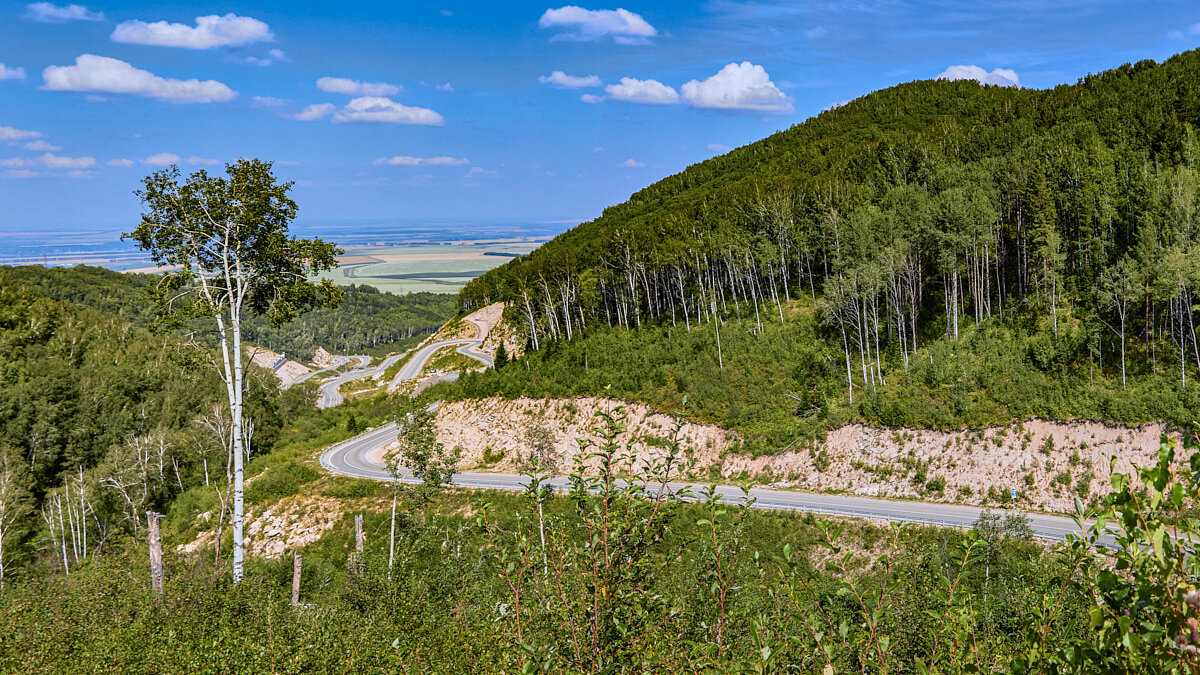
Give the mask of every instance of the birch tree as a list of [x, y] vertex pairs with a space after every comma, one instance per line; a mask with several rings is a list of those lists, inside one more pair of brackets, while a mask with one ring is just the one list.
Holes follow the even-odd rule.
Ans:
[[19, 529], [32, 511], [32, 504], [28, 488], [31, 481], [28, 470], [16, 452], [9, 448], [0, 448], [0, 592], [4, 587], [6, 571], [11, 565], [11, 555], [6, 556], [6, 547], [10, 550], [19, 533]]
[[175, 165], [143, 178], [143, 188], [135, 192], [146, 207], [138, 227], [123, 237], [137, 243], [165, 273], [151, 293], [162, 325], [171, 326], [199, 318], [212, 321], [219, 338], [219, 361], [213, 361], [225, 384], [231, 418], [233, 494], [233, 576], [235, 583], [243, 577], [243, 483], [246, 452], [245, 373], [242, 333], [243, 319], [250, 313], [263, 314], [277, 327], [309, 308], [337, 305], [342, 293], [328, 280], [310, 282], [311, 275], [334, 268], [340, 249], [320, 239], [299, 239], [289, 236], [288, 227], [297, 214], [297, 204], [287, 195], [293, 184], [276, 182], [271, 163], [253, 159], [240, 159], [226, 166], [225, 176], [211, 176], [201, 169], [184, 180]]

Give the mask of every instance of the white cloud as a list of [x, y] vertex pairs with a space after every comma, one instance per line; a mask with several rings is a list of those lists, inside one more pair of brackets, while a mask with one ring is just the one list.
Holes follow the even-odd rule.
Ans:
[[209, 49], [227, 46], [243, 46], [262, 41], [274, 41], [274, 36], [266, 23], [249, 17], [241, 17], [230, 13], [223, 16], [212, 15], [197, 17], [195, 26], [163, 21], [148, 23], [136, 20], [129, 20], [117, 25], [110, 37], [114, 42], [193, 49]]
[[574, 28], [572, 32], [559, 33], [554, 39], [563, 40], [591, 41], [610, 35], [619, 44], [633, 45], [649, 43], [648, 38], [656, 36], [658, 31], [640, 15], [624, 9], [610, 10], [589, 10], [576, 6], [566, 6], [556, 9], [547, 9], [538, 22], [541, 28]]
[[94, 177], [94, 174], [92, 172], [84, 170], [71, 170], [66, 173], [67, 177], [85, 179]]
[[82, 157], [76, 158], [61, 156], [57, 156], [47, 152], [41, 158], [42, 163], [49, 168], [59, 168], [80, 169], [90, 167], [96, 164], [94, 157]]
[[672, 104], [679, 102], [679, 95], [675, 89], [653, 79], [645, 80], [639, 80], [634, 78], [622, 77], [619, 84], [605, 86], [606, 93], [614, 100], [645, 104]]
[[592, 94], [584, 94], [580, 96], [580, 100], [585, 103], [594, 104], [602, 102], [606, 100], [605, 96], [596, 95]]
[[254, 105], [257, 107], [267, 108], [283, 106], [289, 102], [287, 99], [265, 96], [254, 96], [252, 99]]
[[827, 35], [827, 31], [823, 26], [818, 26], [804, 32], [805, 37], [816, 39], [825, 37]]
[[26, 169], [7, 170], [6, 175], [13, 178], [32, 178], [38, 176], [38, 172]]
[[399, 156], [377, 158], [372, 164], [381, 165], [404, 166], [417, 166], [421, 165], [438, 166], [457, 166], [470, 164], [469, 160], [465, 158], [456, 158], [447, 156], [425, 157], [417, 157], [398, 155]]
[[26, 79], [26, 71], [21, 67], [10, 67], [0, 62], [0, 80], [17, 79]]
[[549, 84], [559, 88], [568, 89], [572, 89], [594, 87], [599, 87], [603, 83], [597, 75], [577, 76], [566, 75], [563, 71], [555, 71], [548, 75], [540, 76], [538, 81], [544, 84]]
[[711, 143], [707, 145], [707, 150], [720, 153], [725, 153], [732, 150], [731, 146], [726, 145], [717, 143]]
[[149, 156], [142, 160], [142, 163], [155, 166], [166, 166], [179, 163], [181, 158], [178, 155], [171, 153], [164, 152]]
[[18, 157], [9, 158], [0, 160], [0, 167], [5, 167], [9, 168], [14, 167], [23, 167], [28, 165], [29, 161], [23, 158]]
[[14, 141], [38, 138], [42, 136], [41, 132], [21, 130], [12, 127], [0, 126], [0, 141]]
[[691, 80], [681, 87], [683, 101], [694, 107], [725, 110], [744, 110], [775, 113], [789, 113], [793, 111], [791, 100], [776, 87], [763, 67], [748, 62], [730, 63], [713, 76], [703, 81]]
[[336, 123], [351, 122], [373, 122], [440, 126], [444, 125], [444, 117], [431, 109], [401, 105], [384, 97], [367, 97], [353, 98], [344, 108], [334, 114], [332, 121]]
[[58, 151], [62, 149], [60, 146], [56, 146], [42, 140], [37, 140], [35, 141], [31, 141], [24, 143], [22, 147], [27, 150], [34, 151]]
[[137, 95], [175, 102], [192, 102], [203, 103], [228, 101], [236, 97], [237, 93], [224, 84], [214, 80], [201, 81], [196, 79], [180, 80], [159, 77], [148, 71], [138, 69], [126, 62], [112, 58], [86, 54], [77, 57], [75, 66], [49, 66], [43, 71], [44, 89], [59, 91], [93, 91]]
[[1168, 32], [1168, 36], [1173, 39], [1182, 39], [1186, 36], [1191, 36], [1200, 35], [1200, 23], [1195, 23], [1182, 30], [1176, 30]]
[[473, 167], [463, 176], [467, 178], [472, 178], [478, 176], [493, 176], [498, 175], [496, 171], [485, 169], [481, 167]]
[[336, 106], [330, 103], [323, 103], [319, 104], [312, 104], [308, 106], [300, 112], [286, 117], [294, 120], [306, 122], [316, 121], [321, 119], [333, 112]]
[[279, 63], [290, 63], [290, 59], [286, 55], [284, 51], [279, 49], [270, 49], [266, 57], [249, 56], [236, 61], [238, 62], [260, 67], [267, 67]]
[[86, 6], [72, 4], [61, 7], [49, 2], [38, 2], [27, 5], [26, 17], [34, 21], [49, 23], [59, 23], [72, 20], [99, 21], [104, 19], [104, 13], [89, 11]]
[[221, 164], [220, 160], [196, 156], [192, 156], [186, 159], [187, 164], [196, 165], [202, 165], [213, 166]]
[[439, 92], [448, 93], [452, 93], [455, 91], [453, 86], [448, 82], [435, 86], [434, 89]]
[[641, 162], [634, 159], [630, 158], [621, 163], [619, 166], [627, 168], [641, 168], [645, 166], [645, 164]]
[[117, 159], [108, 160], [107, 165], [112, 167], [127, 168], [132, 168], [134, 165], [134, 161], [127, 159], [121, 158]]
[[975, 80], [981, 84], [1020, 88], [1019, 76], [1016, 72], [1010, 69], [997, 68], [989, 72], [980, 67], [973, 65], [956, 65], [948, 68], [938, 75], [936, 79], [953, 81], [960, 80]]
[[316, 82], [318, 89], [327, 92], [355, 96], [388, 96], [395, 95], [404, 90], [402, 86], [384, 82], [368, 83], [345, 78], [331, 77], [322, 77]]

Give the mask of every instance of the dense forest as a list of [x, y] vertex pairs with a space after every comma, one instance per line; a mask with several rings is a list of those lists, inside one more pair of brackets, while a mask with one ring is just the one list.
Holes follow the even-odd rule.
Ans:
[[[777, 442], [850, 416], [898, 424], [972, 424], [1028, 414], [1085, 415], [1141, 422], [1163, 413], [1154, 406], [1098, 403], [1075, 410], [1064, 402], [1083, 387], [1122, 392], [1152, 385], [1168, 399], [1166, 418], [1188, 424], [1199, 406], [1200, 152], [1195, 129], [1200, 122], [1200, 53], [1193, 50], [1159, 64], [1144, 60], [1045, 91], [979, 85], [972, 81], [917, 81], [873, 93], [784, 131], [666, 178], [534, 251], [470, 282], [458, 297], [461, 311], [499, 300], [533, 351], [558, 350], [569, 357], [548, 369], [589, 370], [606, 348], [618, 350], [614, 362], [641, 360], [623, 341], [665, 356], [626, 392], [656, 402], [665, 386], [686, 394], [703, 377], [726, 379], [761, 352], [806, 351], [768, 401], [721, 393], [719, 421], [736, 423], [728, 409], [790, 408], [816, 423], [798, 421], [771, 438]], [[554, 393], [527, 368], [461, 385], [473, 393]], [[1019, 392], [992, 391], [983, 363], [997, 356], [1030, 376], [1017, 381]], [[939, 419], [911, 415], [911, 404], [949, 410]], [[721, 329], [736, 346], [729, 362], [716, 343]], [[679, 344], [668, 347], [634, 334], [639, 328]], [[1023, 399], [1022, 393], [1034, 398], [1009, 409], [986, 400]], [[774, 340], [806, 340], [813, 348], [772, 345]], [[905, 402], [898, 390], [917, 385]], [[747, 343], [728, 334], [759, 336]], [[971, 411], [981, 401], [989, 414]]]
[[[0, 420], [0, 584], [9, 572], [40, 561], [66, 569], [102, 547], [110, 537], [144, 532], [147, 510], [165, 508], [176, 495], [194, 486], [224, 485], [228, 458], [222, 450], [228, 415], [212, 352], [169, 335], [157, 335], [122, 318], [42, 296], [4, 270], [0, 272]], [[316, 394], [312, 385], [281, 392], [273, 374], [253, 367], [247, 382], [251, 458], [273, 447], [287, 422], [311, 413]]]
[[[272, 327], [263, 316], [250, 316], [243, 329], [245, 340], [302, 361], [310, 360], [317, 346], [333, 353], [351, 354], [368, 353], [378, 355], [405, 349], [437, 330], [454, 312], [454, 298], [445, 294], [413, 293], [401, 296], [380, 292], [372, 286], [347, 286], [341, 304], [335, 308], [319, 308], [279, 327]], [[95, 311], [119, 316], [140, 327], [151, 328], [155, 318], [154, 306], [145, 301], [147, 288], [159, 278], [150, 274], [124, 274], [96, 267], [51, 268], [28, 266], [6, 269], [4, 279], [10, 283], [19, 283], [46, 297], [68, 301]], [[204, 322], [195, 322], [186, 330], [204, 344], [211, 345], [211, 326]]]

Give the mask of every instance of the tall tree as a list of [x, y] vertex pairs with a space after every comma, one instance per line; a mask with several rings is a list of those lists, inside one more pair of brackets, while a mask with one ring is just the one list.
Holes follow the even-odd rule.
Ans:
[[21, 458], [12, 448], [0, 447], [0, 591], [3, 591], [6, 570], [11, 566], [11, 555], [5, 556], [6, 546], [11, 550], [13, 542], [32, 510], [32, 503], [28, 489], [30, 481], [29, 472]]
[[199, 317], [214, 320], [219, 337], [221, 361], [217, 366], [225, 385], [231, 413], [233, 474], [233, 581], [239, 581], [243, 573], [243, 474], [247, 440], [243, 401], [245, 390], [242, 338], [243, 317], [256, 313], [265, 315], [273, 325], [280, 325], [309, 308], [337, 305], [342, 295], [328, 279], [315, 284], [309, 280], [313, 274], [333, 268], [340, 249], [320, 239], [298, 239], [288, 235], [288, 226], [297, 214], [297, 204], [287, 195], [293, 184], [276, 182], [271, 163], [253, 159], [240, 159], [226, 166], [225, 176], [211, 176], [201, 169], [184, 180], [175, 165], [143, 178], [143, 189], [135, 192], [146, 208], [138, 228], [122, 237], [135, 241], [165, 273], [151, 293], [162, 325], [172, 326]]

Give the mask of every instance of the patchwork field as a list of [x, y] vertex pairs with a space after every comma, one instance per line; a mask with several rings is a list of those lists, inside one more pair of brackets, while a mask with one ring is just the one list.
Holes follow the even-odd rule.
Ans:
[[339, 259], [340, 267], [322, 276], [342, 285], [355, 284], [368, 284], [390, 293], [402, 294], [413, 292], [457, 293], [469, 280], [520, 255], [527, 254], [543, 241], [521, 238], [454, 242], [397, 246], [362, 246], [346, 247], [346, 254]]

